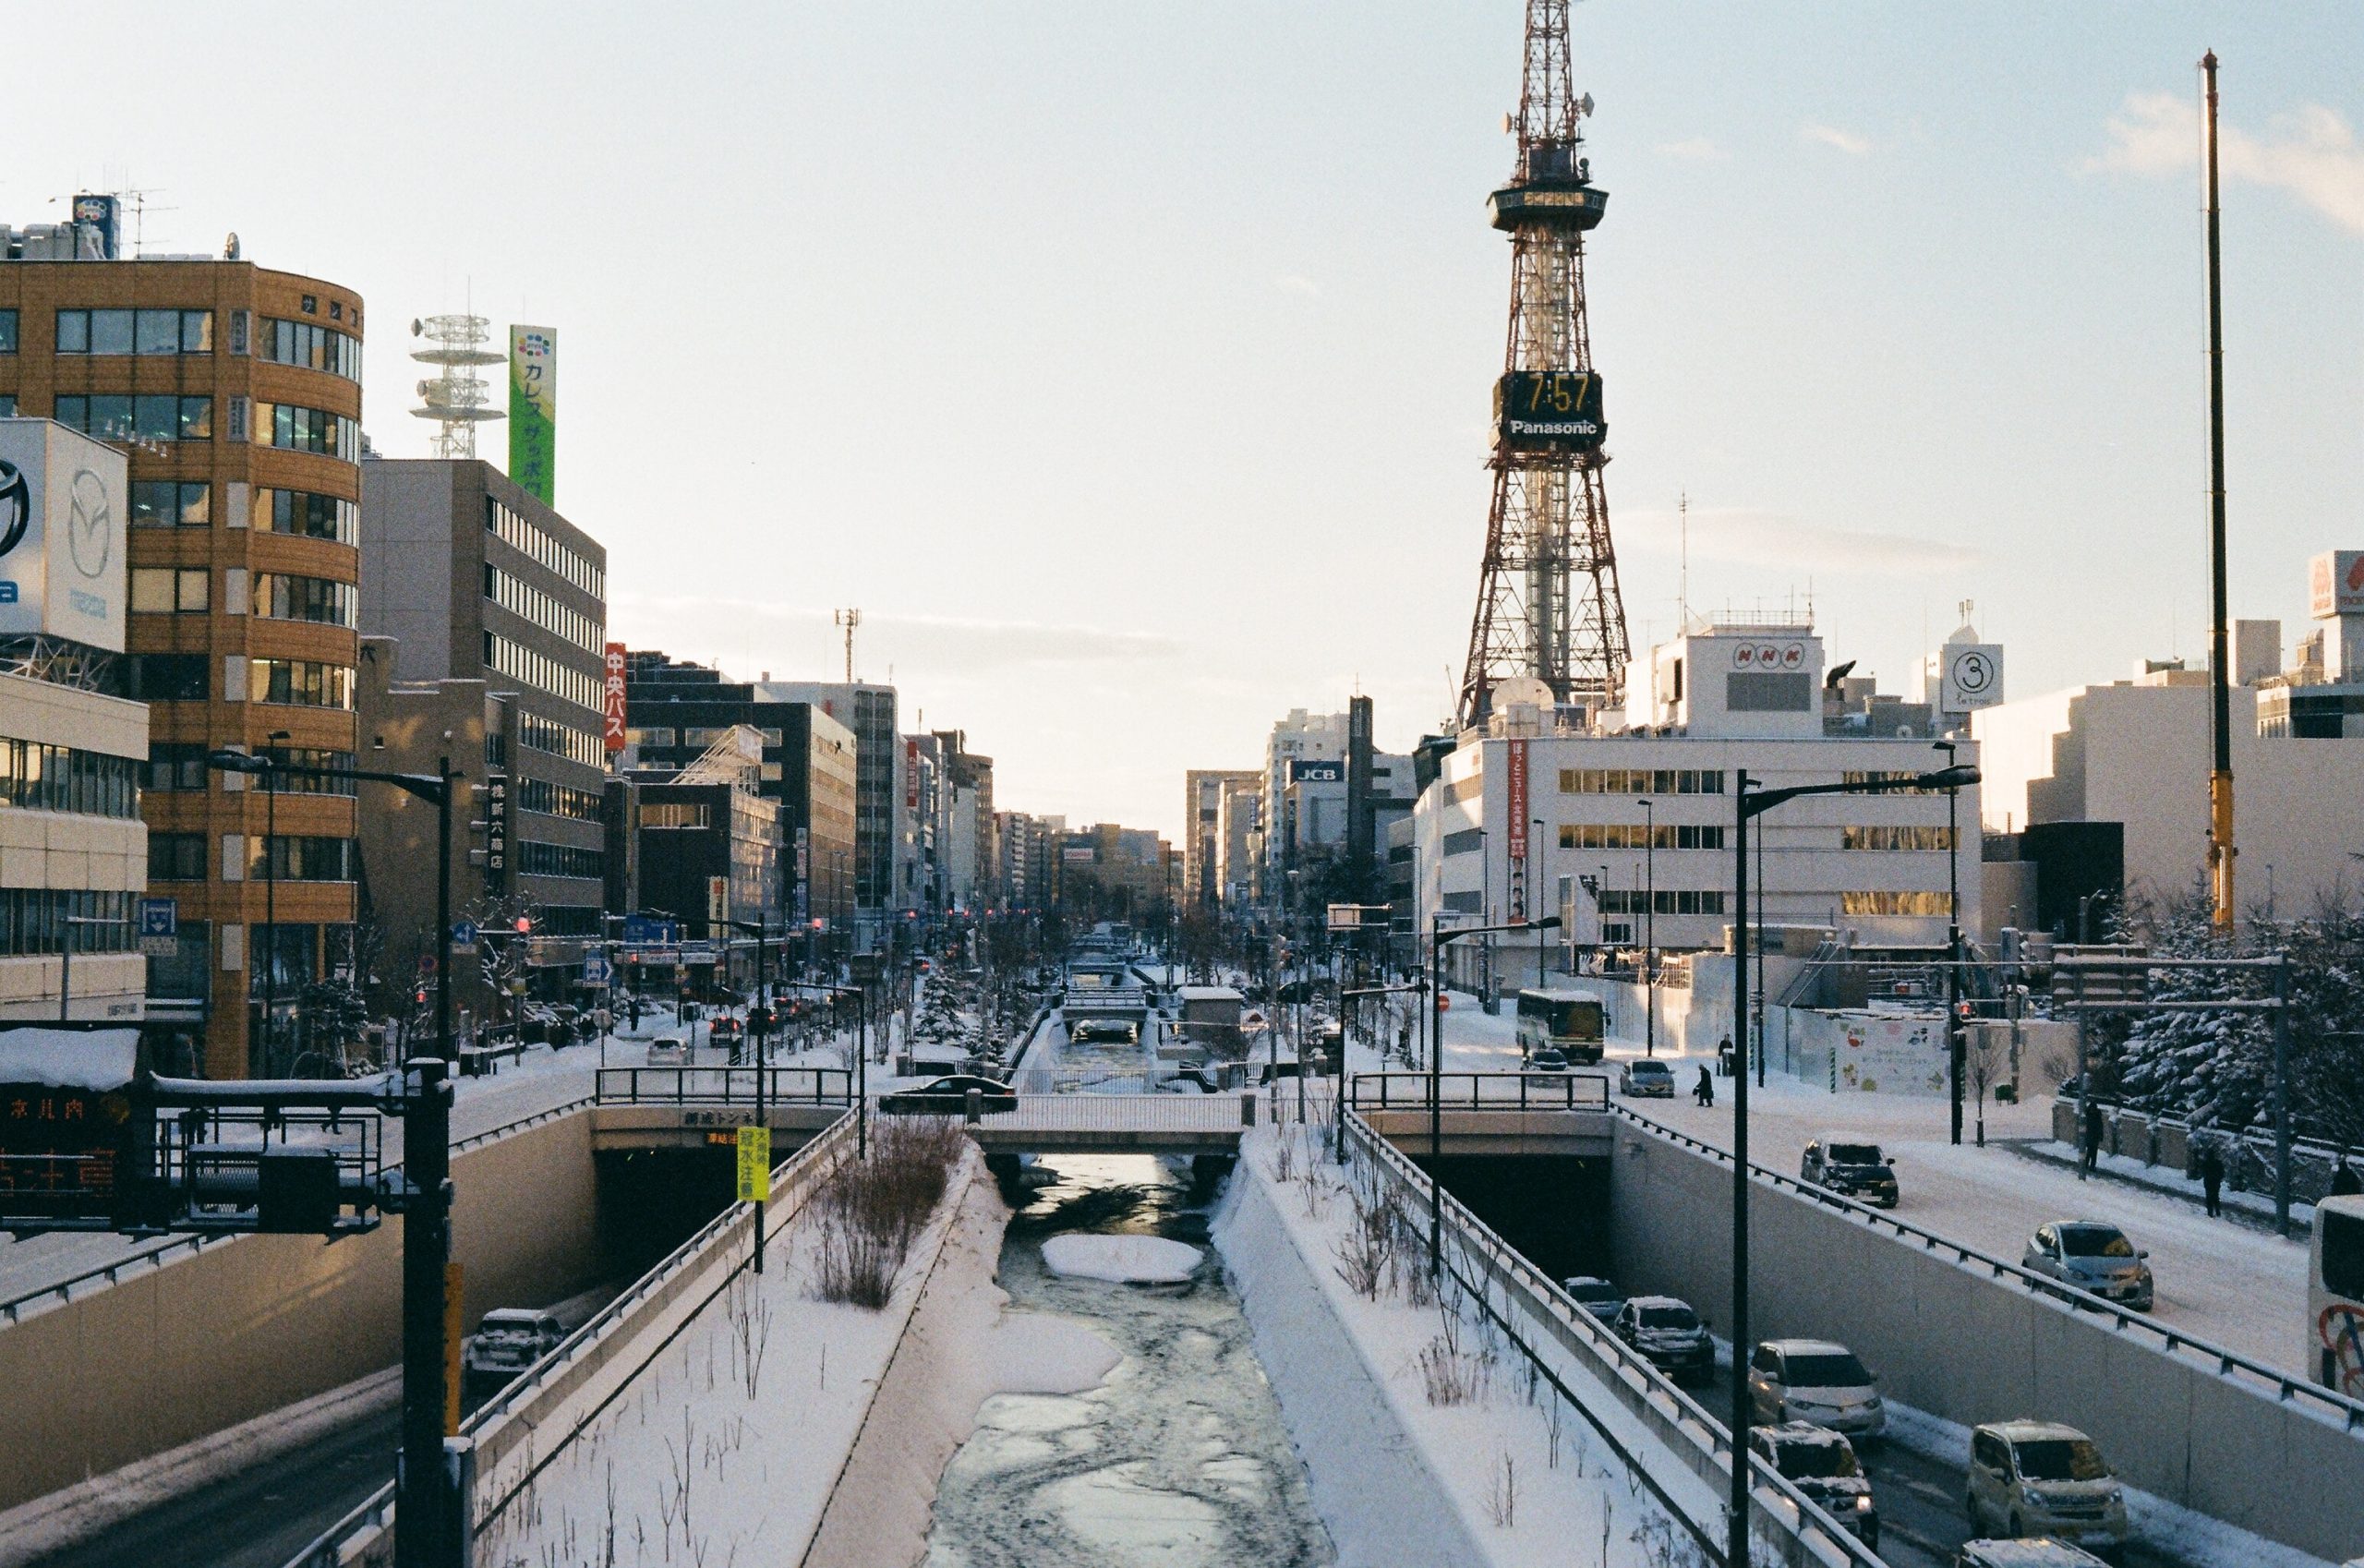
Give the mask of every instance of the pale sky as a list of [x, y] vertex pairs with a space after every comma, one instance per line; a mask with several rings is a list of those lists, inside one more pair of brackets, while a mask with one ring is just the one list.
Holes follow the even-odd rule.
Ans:
[[[753, 677], [822, 678], [840, 668], [831, 608], [862, 606], [861, 674], [902, 687], [906, 726], [964, 727], [1007, 807], [1176, 830], [1186, 767], [1251, 766], [1275, 717], [1373, 694], [1381, 744], [1402, 749], [1445, 715], [1468, 636], [1488, 499], [1484, 434], [1506, 315], [1508, 251], [1483, 208], [1509, 168], [1522, 8], [1514, 0], [758, 5], [120, 6], [52, 3], [12, 13], [9, 150], [0, 165], [0, 222], [48, 222], [75, 188], [145, 187], [150, 250], [212, 250], [235, 228], [252, 260], [354, 286], [369, 307], [366, 426], [381, 452], [423, 454], [406, 321], [464, 306], [560, 332], [559, 506], [609, 548], [612, 633]], [[2225, 59], [2226, 330], [2234, 613], [2303, 623], [2305, 559], [2364, 537], [2364, 16], [2351, 5], [1733, 5], [1587, 0], [1574, 22], [1596, 179], [1612, 197], [1590, 251], [1591, 318], [1611, 440], [1608, 488], [1636, 648], [1676, 623], [1675, 497], [1691, 494], [1693, 609], [1814, 602], [1832, 652], [1904, 690], [1914, 657], [1973, 598], [2016, 696], [2123, 674], [2136, 658], [2204, 646], [2205, 392], [2194, 61], [2210, 45]]]

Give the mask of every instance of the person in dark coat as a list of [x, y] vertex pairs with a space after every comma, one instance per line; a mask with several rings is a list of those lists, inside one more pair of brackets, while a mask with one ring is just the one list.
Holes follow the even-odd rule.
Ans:
[[2211, 1216], [2221, 1216], [2221, 1193], [2225, 1173], [2222, 1152], [2216, 1140], [2212, 1139], [2202, 1144], [2199, 1157], [2199, 1172], [2203, 1188], [2206, 1212]]
[[1718, 1070], [1724, 1076], [1734, 1076], [1734, 1046], [1730, 1037], [1726, 1036], [1720, 1040], [1718, 1049]]
[[2088, 1173], [2094, 1169], [2101, 1145], [2104, 1127], [2103, 1114], [2098, 1104], [2087, 1098], [2083, 1107], [2082, 1166]]
[[2354, 1196], [2364, 1195], [2364, 1180], [2349, 1164], [2344, 1152], [2337, 1158], [2329, 1190], [2331, 1196]]
[[1697, 1104], [1703, 1107], [1713, 1107], [1715, 1093], [1713, 1081], [1708, 1067], [1702, 1063], [1697, 1069], [1698, 1076], [1695, 1088], [1695, 1098]]

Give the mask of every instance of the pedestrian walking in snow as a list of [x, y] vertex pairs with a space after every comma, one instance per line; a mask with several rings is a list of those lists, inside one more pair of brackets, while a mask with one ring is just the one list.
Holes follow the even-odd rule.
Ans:
[[1718, 1070], [1723, 1077], [1734, 1076], [1734, 1047], [1730, 1036], [1725, 1036], [1719, 1042], [1718, 1049]]
[[2103, 1134], [2103, 1115], [2098, 1104], [2088, 1098], [2083, 1108], [2082, 1167], [2089, 1173], [2095, 1168]]
[[2364, 1195], [2364, 1180], [2348, 1163], [2344, 1152], [2337, 1157], [2329, 1189], [2331, 1196], [2350, 1196]]
[[2223, 1157], [2216, 1140], [2211, 1139], [2203, 1144], [2199, 1156], [2200, 1175], [2203, 1188], [2206, 1213], [2213, 1217], [2221, 1215], [2221, 1193], [2225, 1173]]
[[1702, 1063], [1697, 1069], [1697, 1080], [1695, 1088], [1695, 1098], [1697, 1104], [1703, 1107], [1712, 1107], [1714, 1104], [1714, 1084], [1707, 1067]]

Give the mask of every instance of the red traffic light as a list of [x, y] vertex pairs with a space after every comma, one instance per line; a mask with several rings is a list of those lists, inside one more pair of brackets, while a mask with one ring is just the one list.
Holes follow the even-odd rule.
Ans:
[[514, 920], [513, 928], [516, 933], [522, 935], [530, 933], [532, 925], [530, 917], [521, 915]]

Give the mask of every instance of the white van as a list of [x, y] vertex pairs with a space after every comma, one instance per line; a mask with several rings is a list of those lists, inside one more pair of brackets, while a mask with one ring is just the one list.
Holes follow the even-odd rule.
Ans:
[[2009, 1537], [2049, 1536], [2074, 1544], [2096, 1543], [2110, 1550], [2122, 1545], [2128, 1535], [2128, 1520], [2122, 1487], [2090, 1438], [2074, 1429], [2047, 1421], [2009, 1421], [1979, 1426], [1972, 1430], [1966, 1504], [1971, 1529], [1980, 1535], [1991, 1529]]

